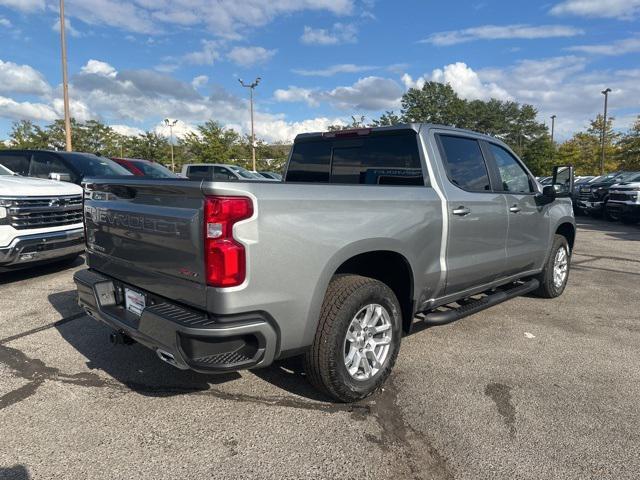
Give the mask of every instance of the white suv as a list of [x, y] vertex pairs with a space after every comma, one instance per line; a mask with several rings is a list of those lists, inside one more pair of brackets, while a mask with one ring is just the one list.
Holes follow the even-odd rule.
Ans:
[[18, 176], [0, 164], [0, 271], [28, 266], [44, 261], [73, 259], [84, 251], [84, 237], [82, 199], [82, 188], [72, 183]]

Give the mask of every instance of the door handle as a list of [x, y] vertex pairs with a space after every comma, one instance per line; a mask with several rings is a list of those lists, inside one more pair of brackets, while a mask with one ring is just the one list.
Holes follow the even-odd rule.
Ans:
[[471, 211], [470, 209], [463, 206], [459, 206], [459, 207], [453, 210], [452, 212], [454, 215], [461, 216], [465, 216], [472, 212]]
[[518, 205], [513, 205], [513, 206], [509, 208], [509, 211], [513, 213], [517, 213], [521, 211], [520, 207], [516, 206]]

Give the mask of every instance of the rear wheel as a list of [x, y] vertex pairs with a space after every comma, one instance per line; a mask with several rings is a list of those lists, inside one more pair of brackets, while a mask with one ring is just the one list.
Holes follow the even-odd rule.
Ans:
[[546, 298], [554, 298], [560, 296], [563, 292], [566, 286], [568, 280], [570, 267], [570, 259], [571, 255], [569, 246], [566, 238], [561, 235], [555, 235], [551, 251], [543, 270], [538, 277], [541, 286], [533, 293], [539, 296]]
[[400, 347], [401, 329], [401, 311], [397, 298], [391, 289], [381, 282], [371, 278], [354, 275], [339, 275], [332, 280], [326, 293], [315, 338], [312, 346], [305, 356], [305, 369], [310, 382], [317, 388], [338, 401], [349, 402], [361, 399], [376, 391], [384, 382], [389, 375], [394, 364]]

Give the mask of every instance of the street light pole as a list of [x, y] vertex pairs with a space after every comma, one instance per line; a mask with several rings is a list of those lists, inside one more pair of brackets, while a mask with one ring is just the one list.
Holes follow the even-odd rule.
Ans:
[[606, 129], [607, 131], [607, 115], [608, 99], [608, 95], [612, 90], [609, 88], [607, 88], [601, 92], [605, 96], [604, 105], [604, 114], [602, 130], [602, 141], [601, 162], [601, 166], [600, 171], [601, 175], [604, 175], [605, 155]]
[[253, 103], [254, 89], [257, 87], [261, 80], [261, 77], [257, 77], [255, 81], [250, 84], [246, 84], [242, 79], [238, 79], [238, 80], [242, 87], [249, 88], [250, 90], [250, 104], [251, 126], [252, 155], [252, 168], [255, 173], [256, 169], [256, 157], [255, 144], [254, 121], [254, 110]]
[[72, 151], [72, 144], [71, 127], [69, 103], [68, 86], [67, 60], [66, 41], [66, 29], [64, 7], [64, 0], [60, 0], [60, 29], [61, 45], [62, 63], [63, 85], [63, 94], [64, 116], [66, 144], [66, 151]]
[[173, 128], [177, 123], [177, 119], [170, 121], [167, 117], [164, 121], [165, 126], [169, 127], [170, 131], [170, 141], [171, 159], [171, 163], [172, 171], [175, 172], [174, 152], [173, 143]]
[[553, 162], [553, 160], [555, 156], [555, 152], [556, 150], [554, 141], [555, 123], [556, 116], [555, 114], [550, 117], [552, 121], [551, 130], [551, 136], [552, 154], [551, 159]]

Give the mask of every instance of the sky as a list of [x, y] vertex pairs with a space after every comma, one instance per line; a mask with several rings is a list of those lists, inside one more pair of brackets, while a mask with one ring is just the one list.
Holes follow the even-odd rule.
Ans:
[[[349, 122], [351, 115], [375, 118], [388, 109], [398, 112], [403, 92], [431, 80], [449, 83], [463, 99], [495, 98], [533, 104], [539, 111], [539, 120], [548, 124], [555, 113], [557, 138], [565, 139], [586, 126], [603, 109], [603, 88], [612, 88], [608, 105], [617, 129], [626, 130], [640, 112], [640, 0], [559, 0], [544, 2], [513, 0], [429, 1], [401, 0], [65, 0], [70, 92], [72, 116], [81, 121], [96, 119], [114, 127], [118, 132], [135, 134], [149, 129], [168, 136], [163, 118], [179, 120], [174, 132], [179, 135], [210, 119], [247, 134], [250, 128], [248, 93], [237, 80], [262, 79], [255, 91], [256, 135], [268, 141], [290, 141], [299, 132], [324, 130], [330, 124]], [[62, 99], [58, 0], [0, 0], [0, 139], [6, 138], [13, 122], [24, 118], [44, 125], [62, 116]]]

